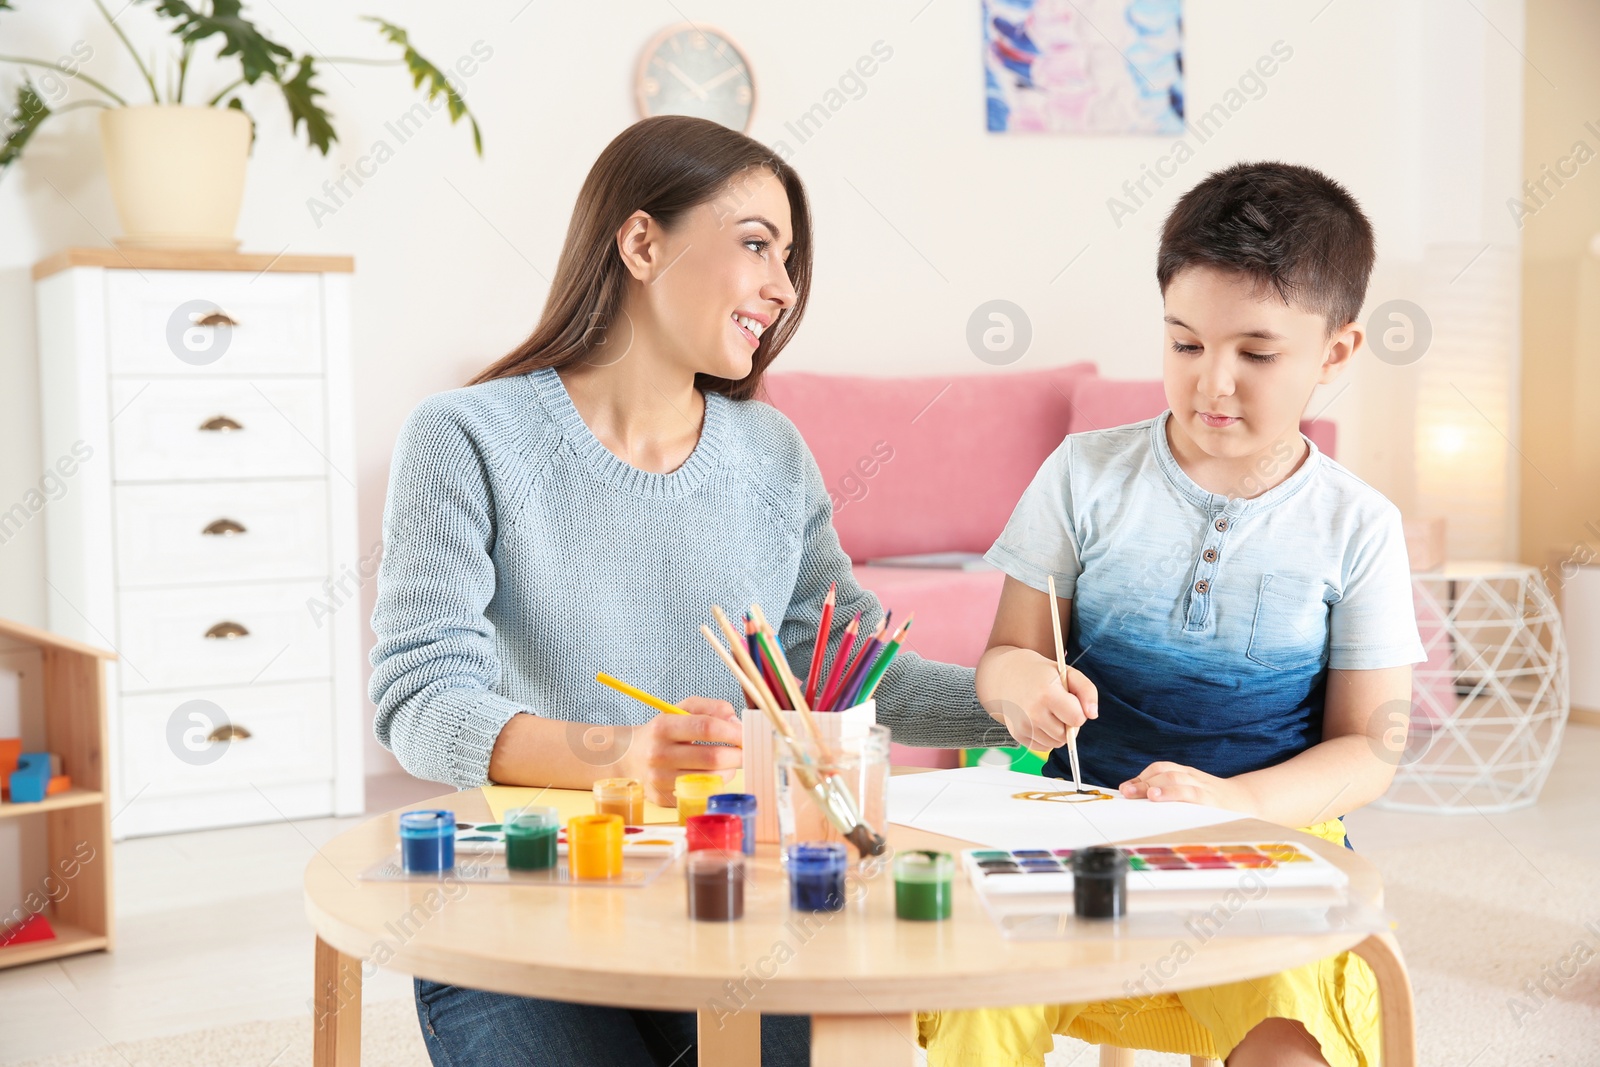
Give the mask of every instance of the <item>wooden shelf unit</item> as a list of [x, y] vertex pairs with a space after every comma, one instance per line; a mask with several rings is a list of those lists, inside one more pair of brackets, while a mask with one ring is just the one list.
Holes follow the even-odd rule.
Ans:
[[[0, 969], [113, 946], [112, 859], [110, 826], [105, 664], [115, 653], [16, 622], [0, 619], [0, 639], [13, 649], [36, 649], [41, 667], [45, 749], [57, 755], [74, 783], [70, 790], [34, 803], [0, 802], [0, 820], [43, 820], [46, 846], [44, 867], [19, 862], [23, 900], [1, 901], [0, 928], [7, 928], [33, 910], [42, 910], [55, 930], [56, 938], [0, 947]], [[29, 897], [56, 897], [42, 909], [29, 908]], [[54, 885], [63, 888], [58, 897], [51, 889]]]
[[21, 818], [40, 813], [104, 803], [104, 793], [98, 790], [91, 790], [74, 786], [68, 790], [33, 803], [0, 803], [0, 819]]
[[0, 948], [0, 968], [18, 966], [78, 953], [111, 949], [111, 937], [106, 934], [98, 934], [69, 923], [52, 921], [56, 936], [53, 940], [28, 942]]

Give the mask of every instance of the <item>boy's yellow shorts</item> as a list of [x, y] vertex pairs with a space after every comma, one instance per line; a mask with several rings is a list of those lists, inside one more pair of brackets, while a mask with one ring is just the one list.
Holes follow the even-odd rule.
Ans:
[[[1331, 1067], [1374, 1067], [1379, 1055], [1379, 1008], [1376, 982], [1365, 962], [1347, 951], [1333, 957], [1258, 979], [1173, 993], [1089, 1003], [1031, 1005], [1023, 1007], [918, 1013], [919, 1041], [927, 1048], [930, 1067], [1041, 1067], [1057, 1033], [1093, 1043], [1224, 1060], [1251, 1029], [1268, 1017], [1301, 1021]], [[1333, 819], [1303, 831], [1340, 845], [1344, 843], [1343, 823]]]

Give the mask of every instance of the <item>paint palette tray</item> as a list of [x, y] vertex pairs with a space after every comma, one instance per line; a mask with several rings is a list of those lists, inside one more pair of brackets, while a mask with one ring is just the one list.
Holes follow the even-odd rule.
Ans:
[[502, 851], [498, 856], [492, 850], [457, 852], [455, 866], [446, 872], [409, 873], [403, 867], [398, 849], [381, 862], [363, 872], [358, 879], [364, 881], [428, 883], [436, 885], [454, 882], [469, 885], [500, 884], [522, 886], [550, 886], [566, 888], [641, 888], [650, 884], [676, 862], [676, 854], [629, 852], [625, 847], [621, 874], [611, 879], [575, 879], [570, 876], [565, 851], [560, 854], [554, 867], [536, 871], [512, 870], [506, 866]]
[[[1275, 888], [1306, 888], [1343, 889], [1349, 881], [1343, 871], [1322, 857], [1287, 841], [1240, 843], [1177, 843], [1127, 846], [1130, 865], [1127, 882], [1131, 910], [1141, 893], [1168, 891], [1237, 890], [1250, 874], [1249, 884], [1262, 884]], [[964, 865], [975, 888], [983, 895], [1072, 893], [1071, 849], [972, 849], [962, 852]]]
[[[623, 852], [625, 865], [629, 857], [655, 857], [671, 859], [686, 851], [686, 828], [675, 824], [628, 826], [624, 827]], [[457, 854], [503, 854], [505, 850], [505, 837], [502, 822], [473, 823], [457, 821], [455, 842]], [[566, 828], [563, 824], [558, 830], [558, 855], [565, 856], [567, 851]]]

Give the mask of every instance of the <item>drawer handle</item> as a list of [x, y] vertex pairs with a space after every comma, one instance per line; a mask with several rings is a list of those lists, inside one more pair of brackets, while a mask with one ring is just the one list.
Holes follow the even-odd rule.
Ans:
[[209, 536], [231, 536], [247, 532], [246, 527], [234, 520], [226, 518], [218, 518], [203, 528], [202, 534]]
[[230, 640], [248, 636], [249, 632], [244, 626], [235, 622], [225, 620], [214, 625], [208, 629], [204, 635], [206, 639]]
[[241, 725], [229, 723], [214, 728], [207, 736], [207, 742], [229, 742], [248, 739], [252, 736], [251, 732]]
[[191, 314], [190, 318], [192, 323], [197, 326], [208, 327], [224, 326], [229, 327], [239, 327], [239, 323], [224, 311], [218, 309], [205, 314]]
[[202, 423], [198, 429], [205, 432], [230, 432], [242, 430], [244, 426], [230, 417], [224, 415], [220, 415], [211, 418]]

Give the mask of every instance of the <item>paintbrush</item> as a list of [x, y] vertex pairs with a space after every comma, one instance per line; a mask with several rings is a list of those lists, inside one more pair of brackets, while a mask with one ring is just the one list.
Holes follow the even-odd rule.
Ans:
[[[1050, 602], [1050, 612], [1057, 665], [1061, 683], [1065, 689], [1067, 682], [1067, 668], [1054, 579], [1051, 573], [1047, 578]], [[1079, 793], [1083, 792], [1078, 754], [1076, 744], [1078, 728], [1074, 727], [1068, 730], [1067, 744], [1075, 791]]]

